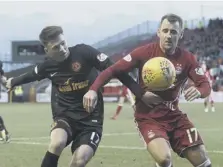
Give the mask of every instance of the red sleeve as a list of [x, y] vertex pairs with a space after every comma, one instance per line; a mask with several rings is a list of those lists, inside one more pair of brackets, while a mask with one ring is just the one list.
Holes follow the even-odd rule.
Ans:
[[134, 68], [138, 65], [141, 54], [141, 50], [140, 48], [135, 50], [134, 51], [127, 55], [125, 57], [114, 64], [106, 69], [107, 70], [102, 71], [90, 88], [90, 90], [98, 91], [100, 87], [101, 87], [108, 81], [112, 78], [124, 72], [128, 72]]
[[207, 77], [206, 76], [202, 68], [201, 68], [193, 55], [190, 55], [191, 59], [190, 57], [190, 62], [191, 66], [190, 64], [189, 74], [189, 78], [195, 83], [195, 88], [196, 86], [198, 90], [199, 90], [201, 94], [201, 98], [205, 98], [206, 97], [210, 94], [211, 90], [210, 84]]

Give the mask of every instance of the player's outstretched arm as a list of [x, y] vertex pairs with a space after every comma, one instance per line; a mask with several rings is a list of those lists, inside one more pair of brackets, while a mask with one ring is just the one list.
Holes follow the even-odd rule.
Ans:
[[[128, 65], [122, 62], [122, 61], [118, 63], [115, 64], [115, 67], [111, 67], [114, 63], [110, 60], [108, 56], [102, 53], [96, 49], [88, 45], [82, 45], [84, 52], [85, 50], [85, 55], [88, 61], [92, 63], [95, 68], [102, 72], [98, 79], [96, 83], [97, 87], [95, 90], [96, 92], [103, 86], [113, 78], [117, 78], [118, 79], [133, 92], [136, 96], [136, 98], [141, 99], [142, 95], [145, 93], [144, 91], [136, 81], [130, 76], [129, 77], [128, 71], [132, 69], [133, 66], [134, 68], [135, 62], [136, 61], [129, 62]], [[100, 82], [98, 85], [98, 81], [100, 80]], [[112, 73], [110, 72], [111, 70], [112, 72]], [[125, 68], [122, 67], [124, 66]]]
[[5, 85], [6, 84], [7, 78], [3, 75], [5, 74], [3, 68], [3, 64], [0, 60], [0, 74], [1, 78], [0, 79], [2, 84]]
[[210, 84], [202, 68], [201, 68], [193, 55], [189, 55], [191, 59], [190, 58], [191, 63], [188, 76], [195, 84], [196, 85], [189, 88], [185, 91], [185, 96], [186, 100], [191, 101], [192, 101], [198, 98], [206, 98], [211, 93], [211, 89]]
[[39, 80], [44, 79], [45, 77], [45, 76], [41, 74], [43, 70], [41, 70], [41, 65], [37, 66], [32, 70], [33, 71], [28, 72], [16, 77], [9, 78], [6, 83], [6, 88], [10, 90], [14, 87], [20, 85], [25, 84]]
[[[140, 48], [135, 50], [114, 64], [102, 71], [95, 81], [91, 86], [89, 91], [84, 95], [83, 100], [83, 105], [86, 109], [89, 112], [93, 111], [94, 107], [97, 103], [97, 94], [96, 92], [107, 82], [112, 78], [115, 77], [119, 79], [123, 84], [129, 88], [136, 97], [136, 99], [143, 101], [147, 106], [151, 107], [152, 105], [161, 103], [163, 101], [159, 96], [147, 91], [146, 93], [143, 88], [130, 77], [127, 73], [130, 71], [134, 68], [136, 68], [145, 54], [145, 50], [144, 48]], [[128, 77], [129, 77], [134, 81], [128, 81]], [[101, 61], [104, 60], [105, 59], [101, 59]]]
[[28, 83], [33, 82], [39, 79], [39, 77], [32, 72], [28, 72], [26, 73], [25, 73], [17, 77], [12, 78], [11, 83], [12, 87]]

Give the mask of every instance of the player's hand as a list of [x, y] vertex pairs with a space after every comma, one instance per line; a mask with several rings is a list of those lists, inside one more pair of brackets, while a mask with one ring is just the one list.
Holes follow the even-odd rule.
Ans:
[[189, 88], [184, 92], [184, 96], [187, 101], [192, 101], [196, 99], [201, 97], [201, 93], [198, 91], [196, 87], [193, 86]]
[[146, 105], [152, 108], [154, 105], [157, 105], [163, 102], [164, 100], [159, 96], [151, 92], [147, 91], [143, 96], [141, 99]]
[[89, 112], [89, 113], [93, 111], [97, 103], [98, 98], [97, 94], [98, 93], [92, 90], [90, 90], [84, 95], [83, 100], [83, 105], [87, 112]]
[[12, 83], [11, 85], [12, 81], [13, 78], [8, 78], [10, 79], [7, 79], [6, 83], [6, 87], [8, 90], [8, 92], [12, 90]]

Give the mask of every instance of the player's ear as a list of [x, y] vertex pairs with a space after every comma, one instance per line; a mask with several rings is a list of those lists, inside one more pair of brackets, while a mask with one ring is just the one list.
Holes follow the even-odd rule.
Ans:
[[184, 30], [181, 31], [180, 39], [182, 39], [184, 35]]
[[157, 32], [157, 36], [160, 37], [160, 28], [158, 28]]

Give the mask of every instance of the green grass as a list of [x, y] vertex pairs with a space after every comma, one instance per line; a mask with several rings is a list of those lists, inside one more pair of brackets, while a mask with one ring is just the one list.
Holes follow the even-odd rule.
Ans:
[[[47, 149], [47, 145], [49, 141], [49, 133], [51, 122], [51, 112], [49, 104], [1, 104], [1, 109], [0, 114], [5, 120], [7, 126], [12, 136], [12, 140], [10, 144], [0, 144], [0, 167], [39, 167], [42, 159]], [[116, 108], [116, 104], [106, 104], [105, 109], [105, 113], [104, 136], [100, 145], [101, 146], [88, 166], [95, 167], [153, 167], [153, 161], [147, 151], [143, 149], [143, 143], [139, 138], [133, 120], [133, 112], [130, 106], [127, 103], [117, 121], [111, 120], [109, 118], [114, 112]], [[188, 104], [186, 105], [182, 105], [182, 109], [186, 112], [197, 127], [203, 137], [204, 140], [214, 167], [223, 167], [223, 104], [216, 104], [216, 113], [203, 113], [203, 104]], [[67, 167], [71, 158], [70, 148], [66, 148], [61, 157], [59, 163], [59, 167]], [[181, 167], [192, 167], [186, 160], [177, 157], [173, 152], [174, 166]], [[218, 152], [212, 152], [214, 151], [220, 151]]]

